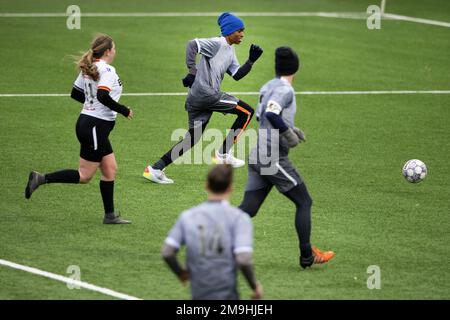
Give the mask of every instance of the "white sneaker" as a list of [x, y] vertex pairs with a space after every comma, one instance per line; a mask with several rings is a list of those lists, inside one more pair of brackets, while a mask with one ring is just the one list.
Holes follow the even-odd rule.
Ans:
[[147, 166], [142, 176], [146, 179], [156, 183], [163, 184], [171, 184], [175, 182], [171, 179], [167, 178], [163, 170], [155, 169], [150, 166]]
[[228, 164], [232, 165], [233, 168], [237, 168], [241, 167], [245, 165], [245, 161], [235, 158], [231, 153], [223, 154], [218, 153], [220, 152], [216, 152], [216, 154], [214, 158], [213, 157], [213, 162], [216, 164]]

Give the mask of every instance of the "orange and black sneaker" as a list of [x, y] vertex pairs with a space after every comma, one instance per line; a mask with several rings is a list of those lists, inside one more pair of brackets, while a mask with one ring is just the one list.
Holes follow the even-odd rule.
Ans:
[[327, 262], [332, 259], [335, 255], [336, 254], [332, 251], [327, 251], [323, 252], [314, 246], [312, 249], [313, 254], [309, 257], [305, 258], [306, 257], [300, 257], [300, 265], [302, 268], [311, 267], [312, 264], [322, 264]]

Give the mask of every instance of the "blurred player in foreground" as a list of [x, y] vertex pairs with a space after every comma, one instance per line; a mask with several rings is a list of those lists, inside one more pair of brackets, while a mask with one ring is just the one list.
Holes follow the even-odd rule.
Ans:
[[[218, 165], [209, 172], [207, 178], [206, 189], [208, 193], [208, 200], [200, 205], [183, 212], [170, 231], [163, 247], [162, 254], [163, 258], [182, 283], [191, 282], [192, 299], [210, 300], [217, 299], [235, 300], [240, 298], [237, 289], [237, 269], [241, 270], [253, 291], [251, 299], [261, 299], [263, 292], [263, 288], [257, 281], [254, 274], [252, 261], [253, 241], [252, 221], [246, 213], [230, 205], [228, 201], [232, 191], [233, 170], [231, 165]], [[187, 247], [187, 255], [186, 268], [181, 266], [175, 256], [182, 245]]]

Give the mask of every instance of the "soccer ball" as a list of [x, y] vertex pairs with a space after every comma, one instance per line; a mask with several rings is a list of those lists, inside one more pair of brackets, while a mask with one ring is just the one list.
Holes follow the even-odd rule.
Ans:
[[403, 174], [406, 180], [412, 183], [416, 183], [420, 182], [425, 179], [425, 178], [427, 174], [427, 168], [425, 164], [420, 160], [416, 159], [412, 159], [412, 160], [407, 161], [403, 167]]

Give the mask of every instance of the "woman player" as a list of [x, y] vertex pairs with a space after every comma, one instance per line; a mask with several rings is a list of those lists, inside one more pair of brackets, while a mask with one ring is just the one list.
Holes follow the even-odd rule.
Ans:
[[71, 94], [72, 98], [84, 105], [76, 125], [76, 134], [80, 144], [80, 157], [78, 170], [69, 169], [43, 174], [34, 171], [30, 173], [28, 182], [25, 191], [25, 196], [28, 200], [33, 193], [40, 185], [54, 183], [78, 183], [85, 184], [89, 182], [99, 168], [102, 174], [100, 182], [100, 190], [103, 202], [105, 214], [103, 224], [127, 224], [132, 222], [120, 218], [115, 212], [113, 198], [114, 184], [117, 168], [116, 160], [108, 137], [114, 126], [117, 113], [121, 114], [129, 119], [133, 119], [133, 111], [129, 108], [118, 103], [122, 92], [122, 84], [113, 66], [111, 66], [116, 54], [114, 40], [109, 35], [98, 35], [91, 44], [91, 49], [82, 56], [78, 63], [79, 74], [74, 84]]

